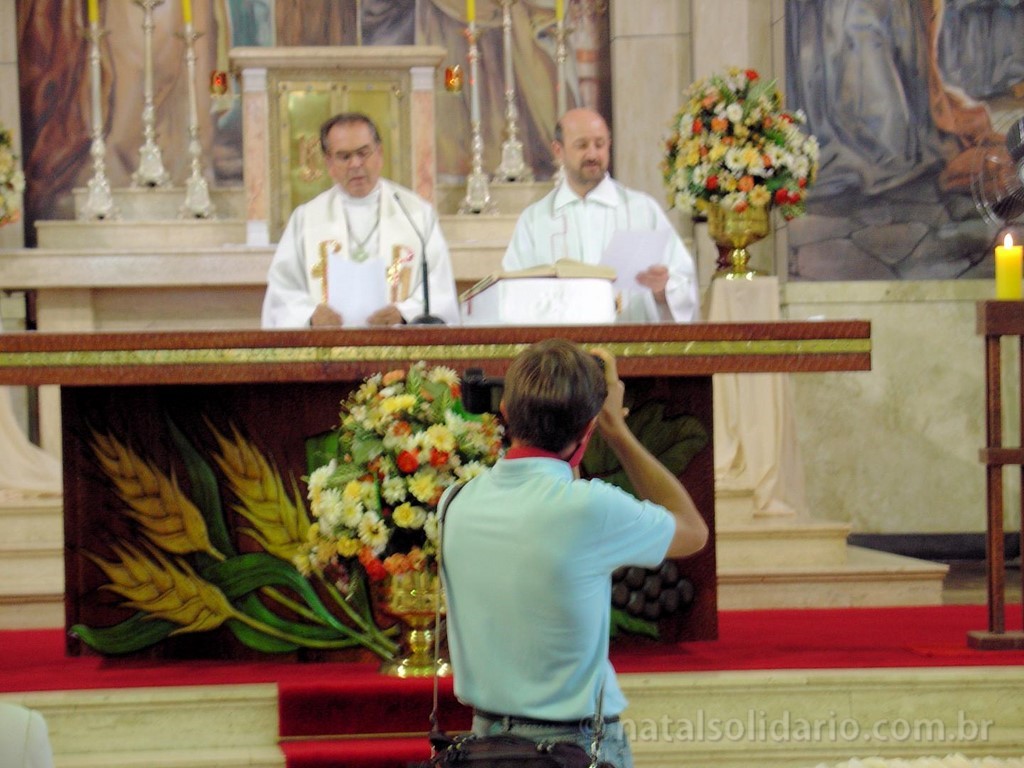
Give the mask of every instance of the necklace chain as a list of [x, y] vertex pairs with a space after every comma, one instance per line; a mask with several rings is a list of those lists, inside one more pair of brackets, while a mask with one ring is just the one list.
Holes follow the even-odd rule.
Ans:
[[[373, 225], [367, 235], [360, 240], [355, 234], [346, 208], [344, 212], [345, 219], [350, 238], [350, 247], [353, 260], [359, 262], [365, 261], [370, 255], [366, 249], [367, 244], [379, 227], [381, 217], [379, 208]], [[351, 241], [355, 241], [355, 247], [351, 249]]]

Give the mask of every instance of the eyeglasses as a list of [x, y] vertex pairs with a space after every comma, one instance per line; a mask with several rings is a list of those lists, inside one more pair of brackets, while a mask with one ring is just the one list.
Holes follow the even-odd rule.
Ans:
[[353, 151], [337, 151], [326, 155], [328, 159], [341, 164], [348, 164], [354, 159], [358, 159], [362, 162], [367, 161], [377, 150], [377, 145], [365, 145]]

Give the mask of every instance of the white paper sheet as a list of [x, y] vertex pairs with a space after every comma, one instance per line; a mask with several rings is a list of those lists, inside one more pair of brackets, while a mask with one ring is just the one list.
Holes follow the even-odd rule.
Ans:
[[328, 304], [342, 315], [344, 327], [366, 326], [368, 317], [389, 303], [386, 278], [386, 272], [383, 262], [378, 259], [369, 259], [364, 262], [355, 262], [336, 254], [331, 254], [328, 259], [327, 275], [328, 281]]
[[617, 276], [613, 286], [616, 292], [628, 292], [647, 289], [636, 282], [635, 276], [652, 266], [663, 263], [663, 257], [670, 233], [666, 230], [622, 230], [614, 233], [601, 259], [601, 263], [615, 269]]

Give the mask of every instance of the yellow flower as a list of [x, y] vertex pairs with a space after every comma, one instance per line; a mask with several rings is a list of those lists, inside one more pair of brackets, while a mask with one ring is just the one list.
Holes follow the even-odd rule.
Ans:
[[435, 424], [427, 428], [424, 439], [424, 446], [428, 448], [432, 447], [444, 452], [452, 452], [456, 447], [456, 441], [454, 436], [447, 426], [440, 424]]
[[440, 491], [437, 481], [437, 475], [432, 469], [421, 469], [409, 480], [409, 489], [413, 496], [423, 503], [432, 504], [435, 498], [439, 495]]
[[763, 206], [768, 204], [771, 200], [771, 193], [768, 188], [762, 185], [754, 187], [749, 194], [751, 204], [755, 206]]
[[343, 491], [343, 500], [347, 502], [359, 502], [363, 497], [364, 492], [363, 487], [364, 483], [358, 480], [350, 480]]
[[396, 507], [393, 513], [393, 518], [395, 523], [398, 527], [410, 529], [421, 529], [426, 519], [426, 512], [420, 507], [407, 502]]
[[363, 545], [358, 539], [346, 536], [339, 539], [336, 544], [337, 554], [342, 557], [347, 558], [356, 556]]
[[417, 399], [414, 395], [406, 394], [401, 395], [396, 395], [388, 397], [381, 401], [380, 406], [380, 410], [387, 415], [409, 410], [417, 403]]

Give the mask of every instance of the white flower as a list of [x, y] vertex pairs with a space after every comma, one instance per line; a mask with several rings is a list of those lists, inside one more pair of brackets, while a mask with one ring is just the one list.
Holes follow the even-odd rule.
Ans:
[[312, 501], [323, 491], [329, 478], [337, 470], [337, 459], [332, 459], [329, 464], [319, 467], [311, 473], [307, 484], [308, 488], [307, 498]]
[[343, 505], [342, 496], [339, 490], [334, 488], [325, 488], [311, 506], [311, 511], [314, 517], [323, 519], [323, 526], [329, 529], [334, 528], [341, 519]]
[[342, 525], [349, 529], [356, 529], [363, 517], [366, 511], [364, 507], [361, 503], [352, 501], [345, 501], [342, 507], [340, 521]]
[[400, 476], [393, 476], [385, 480], [381, 488], [381, 493], [385, 501], [393, 505], [404, 501], [407, 495], [407, 487], [405, 479]]
[[436, 546], [438, 542], [439, 521], [436, 513], [431, 512], [427, 516], [423, 527], [428, 541]]
[[358, 524], [357, 529], [359, 539], [376, 554], [380, 554], [386, 546], [390, 536], [387, 526], [376, 512], [368, 512], [363, 515]]

